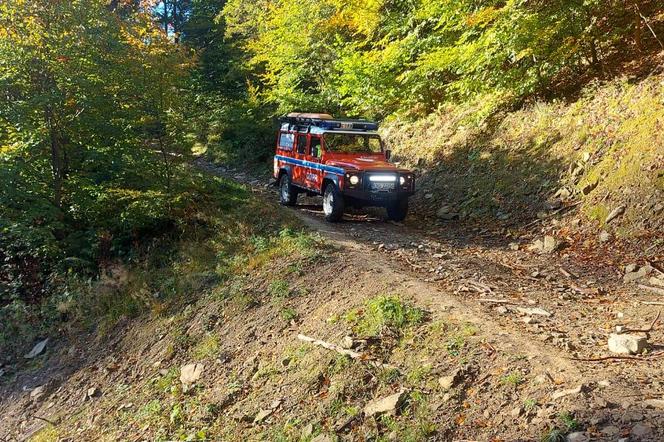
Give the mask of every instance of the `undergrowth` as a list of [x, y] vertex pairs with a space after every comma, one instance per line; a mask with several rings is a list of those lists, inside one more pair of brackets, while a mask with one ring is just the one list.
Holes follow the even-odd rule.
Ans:
[[[102, 335], [109, 333], [118, 322], [144, 314], [167, 315], [184, 304], [190, 303], [203, 294], [214, 291], [223, 283], [245, 274], [284, 254], [298, 253], [302, 260], [314, 262], [319, 256], [318, 246], [320, 239], [302, 231], [299, 223], [276, 207], [257, 200], [241, 186], [226, 180], [192, 172], [192, 180], [196, 181], [197, 197], [194, 204], [189, 207], [187, 215], [178, 221], [179, 227], [134, 248], [126, 259], [116, 259], [103, 265], [97, 277], [79, 275], [73, 272], [54, 275], [49, 290], [54, 294], [44, 297], [41, 303], [30, 305], [17, 300], [0, 308], [0, 347], [5, 354], [27, 353], [31, 342], [42, 336], [53, 336], [64, 323], [75, 327], [95, 329]], [[275, 296], [287, 296], [286, 289], [277, 283]]]

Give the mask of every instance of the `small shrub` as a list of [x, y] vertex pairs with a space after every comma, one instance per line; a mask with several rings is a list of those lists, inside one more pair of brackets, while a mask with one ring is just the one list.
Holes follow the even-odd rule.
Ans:
[[285, 321], [290, 322], [296, 320], [297, 320], [298, 316], [297, 312], [292, 308], [288, 307], [284, 307], [281, 311], [281, 316]]
[[290, 288], [288, 282], [284, 280], [276, 280], [271, 282], [268, 290], [269, 295], [274, 298], [280, 299], [284, 299], [290, 296]]
[[407, 380], [411, 383], [415, 384], [420, 382], [427, 378], [430, 375], [432, 367], [431, 364], [423, 364], [423, 365], [416, 367], [407, 373]]
[[207, 335], [196, 344], [192, 351], [192, 355], [195, 359], [199, 360], [212, 358], [219, 354], [220, 347], [218, 338], [213, 335]]
[[157, 379], [154, 383], [154, 387], [157, 391], [165, 393], [169, 392], [171, 390], [171, 386], [178, 380], [179, 376], [179, 371], [176, 367], [169, 369], [167, 373], [163, 376]]
[[561, 430], [557, 429], [551, 429], [541, 438], [541, 442], [565, 442], [566, 439], [564, 434]]
[[34, 442], [55, 442], [60, 440], [59, 434], [57, 428], [49, 423], [48, 425], [43, 428], [33, 435], [30, 440]]
[[533, 410], [537, 405], [537, 401], [535, 399], [529, 398], [531, 399], [526, 399], [523, 404], [524, 409], [527, 411]]
[[577, 430], [579, 427], [579, 423], [574, 418], [571, 413], [566, 411], [559, 414], [559, 419], [564, 426], [567, 432], [571, 432]]
[[524, 382], [523, 376], [519, 373], [517, 372], [513, 372], [509, 374], [504, 376], [500, 379], [500, 383], [504, 385], [509, 385], [515, 387], [516, 387]]
[[460, 355], [461, 351], [465, 346], [466, 342], [464, 337], [460, 335], [455, 335], [447, 340], [446, 345], [446, 349], [449, 355], [455, 357]]
[[328, 375], [332, 376], [341, 373], [351, 366], [352, 362], [351, 358], [345, 355], [337, 355], [331, 362], [329, 366], [327, 371]]
[[366, 302], [365, 308], [352, 311], [346, 315], [346, 320], [353, 324], [354, 331], [360, 335], [369, 336], [375, 336], [381, 333], [385, 329], [389, 329], [394, 332], [400, 333], [408, 327], [423, 323], [426, 313], [424, 310], [404, 304], [397, 296], [380, 296]]

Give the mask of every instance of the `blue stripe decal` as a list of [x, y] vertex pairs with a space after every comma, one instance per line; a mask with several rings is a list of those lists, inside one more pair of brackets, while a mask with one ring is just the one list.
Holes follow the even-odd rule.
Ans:
[[287, 157], [279, 155], [275, 155], [276, 159], [287, 163], [292, 164], [303, 166], [308, 168], [330, 172], [337, 174], [344, 175], [344, 169], [332, 166], [329, 166], [318, 163]]

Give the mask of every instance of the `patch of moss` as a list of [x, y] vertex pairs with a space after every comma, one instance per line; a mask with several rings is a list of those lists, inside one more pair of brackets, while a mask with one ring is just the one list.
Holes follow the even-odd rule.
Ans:
[[56, 427], [50, 424], [49, 424], [43, 428], [36, 433], [30, 438], [30, 442], [57, 442], [59, 439], [59, 433]]
[[209, 359], [214, 357], [218, 354], [220, 350], [220, 346], [218, 338], [214, 335], [210, 334], [204, 337], [192, 348], [191, 353], [193, 357], [197, 360]]
[[602, 204], [598, 204], [588, 207], [586, 210], [587, 216], [591, 219], [598, 221], [602, 226], [605, 220], [609, 213], [608, 208]]

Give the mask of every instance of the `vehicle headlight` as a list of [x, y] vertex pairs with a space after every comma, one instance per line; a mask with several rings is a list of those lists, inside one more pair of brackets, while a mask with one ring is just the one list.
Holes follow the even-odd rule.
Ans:
[[359, 177], [356, 175], [352, 175], [349, 180], [349, 181], [351, 185], [355, 185], [359, 184]]
[[404, 177], [402, 175], [399, 179], [400, 185], [404, 186], [402, 185], [404, 185], [406, 181]]

